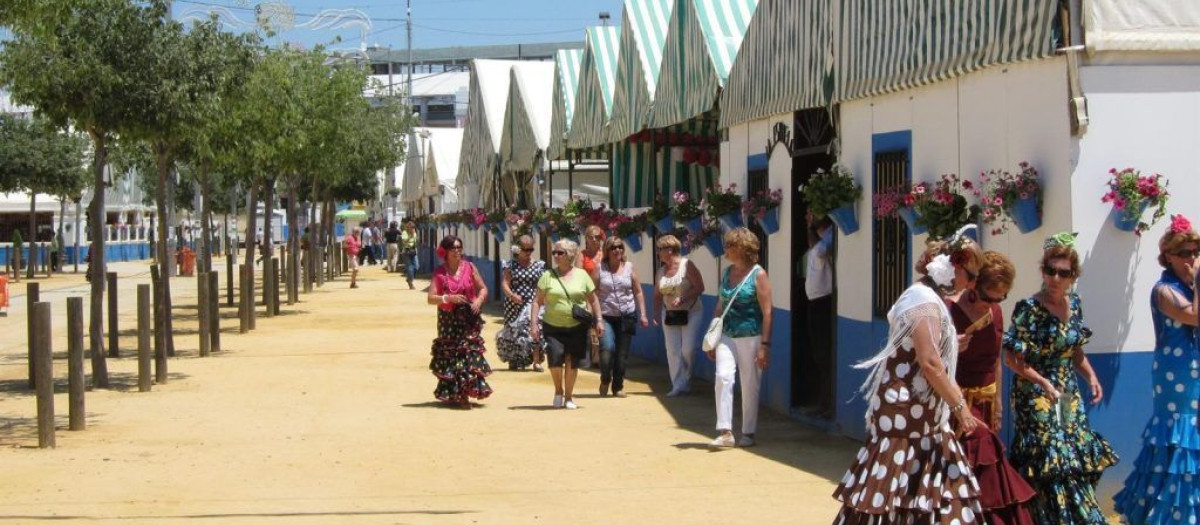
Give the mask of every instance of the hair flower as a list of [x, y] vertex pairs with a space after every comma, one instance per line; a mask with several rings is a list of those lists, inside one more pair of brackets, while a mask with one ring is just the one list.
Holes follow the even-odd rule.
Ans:
[[945, 254], [939, 254], [932, 259], [925, 267], [927, 273], [939, 287], [947, 287], [952, 285], [955, 277], [955, 273], [954, 266], [949, 256]]
[[440, 246], [436, 249], [436, 254], [439, 259], [445, 260], [447, 256], [447, 250]]
[[1060, 232], [1046, 239], [1043, 246], [1043, 250], [1058, 247], [1064, 247], [1074, 249], [1076, 237], [1077, 237], [1078, 233], [1072, 232]]
[[1192, 225], [1188, 219], [1182, 214], [1171, 215], [1171, 220], [1170, 231], [1175, 234], [1181, 234], [1192, 230]]

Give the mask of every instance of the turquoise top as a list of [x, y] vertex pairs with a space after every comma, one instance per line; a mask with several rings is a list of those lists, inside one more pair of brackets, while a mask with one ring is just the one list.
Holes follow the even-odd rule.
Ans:
[[[723, 321], [723, 333], [727, 336], [732, 338], [751, 337], [761, 335], [763, 314], [759, 304], [756, 286], [756, 274], [761, 269], [757, 266], [750, 271], [750, 276], [745, 284], [739, 291]], [[727, 267], [722, 276], [720, 287], [720, 296], [722, 308], [729, 304], [730, 299], [739, 283], [730, 283], [729, 278], [731, 267]]]

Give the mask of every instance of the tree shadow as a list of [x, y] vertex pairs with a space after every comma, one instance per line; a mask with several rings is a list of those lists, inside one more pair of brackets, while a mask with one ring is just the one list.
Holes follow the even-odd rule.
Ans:
[[[136, 373], [123, 373], [109, 372], [109, 386], [103, 389], [119, 392], [129, 392], [138, 390], [138, 377]], [[27, 379], [12, 379], [0, 380], [0, 394], [17, 398], [24, 397], [31, 397], [37, 394], [34, 389], [29, 388]], [[53, 382], [55, 394], [64, 394], [69, 392], [69, 381], [67, 377], [56, 377]], [[188, 373], [168, 372], [168, 382], [185, 380], [191, 377]], [[93, 386], [93, 377], [92, 373], [86, 373], [85, 382], [88, 391], [97, 390]]]

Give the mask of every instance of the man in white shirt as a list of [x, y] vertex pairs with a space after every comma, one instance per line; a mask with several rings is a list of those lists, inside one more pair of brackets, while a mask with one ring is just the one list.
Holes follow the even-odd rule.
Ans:
[[816, 371], [817, 383], [815, 387], [818, 415], [825, 417], [832, 415], [834, 394], [832, 357], [833, 305], [833, 229], [831, 220], [827, 217], [815, 218], [810, 212], [807, 217], [809, 249], [806, 256], [806, 274], [805, 289], [808, 302], [806, 313], [808, 342], [808, 352]]

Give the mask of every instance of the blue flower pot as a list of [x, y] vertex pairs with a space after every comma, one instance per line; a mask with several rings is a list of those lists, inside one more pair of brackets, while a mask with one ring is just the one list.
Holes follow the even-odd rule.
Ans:
[[916, 235], [927, 233], [927, 229], [925, 226], [918, 223], [919, 214], [913, 207], [901, 207], [896, 211], [900, 217], [906, 224], [911, 234]]
[[1135, 231], [1149, 203], [1143, 202], [1135, 209], [1127, 208], [1124, 210], [1119, 210], [1114, 207], [1112, 212], [1113, 224], [1119, 230], [1129, 232]]
[[624, 241], [631, 251], [636, 252], [641, 251], [643, 247], [642, 242], [642, 238], [641, 234], [631, 234], [624, 237]]
[[855, 233], [859, 230], [859, 226], [854, 208], [848, 204], [831, 210], [828, 215], [833, 222], [837, 225], [842, 234], [847, 235]]
[[476, 231], [478, 228], [478, 224], [476, 224], [473, 220], [469, 220], [466, 224], [467, 228], [471, 231]]
[[703, 228], [703, 217], [696, 217], [686, 221], [685, 227], [689, 230], [688, 231], [694, 234], [699, 234]]
[[660, 234], [664, 234], [673, 230], [674, 226], [674, 221], [669, 215], [658, 220], [654, 222], [654, 226]]
[[1030, 197], [1017, 200], [1010, 209], [1009, 212], [1016, 226], [1021, 233], [1029, 233], [1039, 228], [1042, 222], [1038, 207], [1037, 197]]
[[505, 229], [498, 225], [493, 225], [492, 233], [496, 240], [501, 243], [505, 241]]
[[765, 233], [769, 235], [775, 233], [780, 229], [779, 220], [779, 207], [768, 209], [762, 218], [758, 220], [758, 223]]
[[549, 235], [552, 242], [556, 242], [560, 240], [561, 236], [560, 235], [557, 231], [552, 231]]
[[718, 219], [726, 231], [738, 228], [744, 227], [744, 222], [740, 212], [734, 212], [722, 216]]
[[714, 257], [721, 257], [724, 253], [724, 248], [722, 239], [716, 235], [710, 235], [704, 238], [705, 247], [706, 247]]

